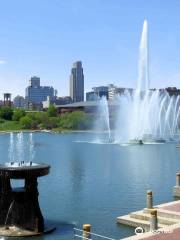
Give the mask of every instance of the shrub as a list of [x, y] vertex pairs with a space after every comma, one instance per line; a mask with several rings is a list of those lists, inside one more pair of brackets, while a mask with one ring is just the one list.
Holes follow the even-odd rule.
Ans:
[[46, 119], [48, 117], [46, 112], [38, 112], [34, 113], [34, 119], [39, 123], [40, 123], [44, 120], [42, 119]]
[[48, 116], [51, 117], [56, 117], [57, 115], [57, 110], [55, 106], [51, 104], [48, 109], [47, 112]]
[[27, 112], [26, 116], [27, 116], [32, 120], [36, 120], [35, 115], [37, 113], [33, 112]]
[[2, 118], [6, 120], [12, 120], [13, 112], [12, 108], [8, 107], [4, 106], [6, 107], [1, 107], [0, 110], [0, 118]]
[[59, 118], [55, 117], [51, 117], [51, 118], [46, 115], [45, 114], [41, 120], [41, 125], [40, 123], [41, 128], [49, 129], [56, 128], [58, 125]]
[[30, 117], [26, 116], [25, 116], [20, 119], [20, 123], [22, 127], [22, 128], [26, 129], [30, 129], [32, 126], [33, 121], [32, 120]]
[[0, 118], [0, 122], [1, 124], [5, 122], [5, 120]]
[[20, 119], [21, 118], [26, 115], [26, 114], [25, 110], [21, 109], [18, 109], [14, 110], [14, 111], [12, 119], [15, 121], [19, 121]]
[[75, 111], [77, 112], [67, 113], [62, 116], [61, 117], [59, 123], [59, 127], [70, 129], [85, 129], [89, 128], [90, 124], [89, 118], [87, 116], [84, 112], [80, 111]]

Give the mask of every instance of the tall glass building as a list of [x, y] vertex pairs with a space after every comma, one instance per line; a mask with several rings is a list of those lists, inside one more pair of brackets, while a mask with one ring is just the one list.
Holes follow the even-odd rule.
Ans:
[[70, 96], [73, 102], [77, 102], [84, 101], [84, 76], [83, 72], [82, 63], [81, 61], [77, 61], [73, 63], [73, 66], [71, 70], [70, 81]]
[[55, 92], [53, 87], [49, 86], [40, 86], [40, 78], [35, 76], [33, 78], [32, 76], [29, 82], [30, 83], [28, 87], [26, 88], [25, 97], [28, 102], [36, 104], [43, 103], [41, 102], [47, 100], [47, 97], [54, 97]]

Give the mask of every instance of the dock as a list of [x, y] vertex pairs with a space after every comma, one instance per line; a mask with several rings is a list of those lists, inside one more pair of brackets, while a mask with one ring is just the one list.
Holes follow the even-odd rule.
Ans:
[[[150, 222], [151, 216], [150, 212], [153, 210], [151, 209], [144, 208], [143, 210], [139, 211], [133, 212], [127, 215], [119, 217], [117, 217], [117, 222], [121, 224], [123, 224], [134, 227], [138, 227], [142, 228], [144, 233], [143, 234], [139, 234], [135, 236], [126, 238], [122, 240], [130, 240], [130, 239], [134, 240], [147, 239], [147, 240], [151, 239], [171, 239], [175, 240], [174, 236], [178, 231], [179, 237], [180, 235], [180, 200], [176, 201], [175, 201], [155, 206], [154, 207], [153, 209], [157, 210], [157, 215], [158, 229], [153, 231], [150, 231]], [[173, 238], [169, 236], [173, 234]], [[180, 238], [176, 239], [179, 240]], [[158, 234], [158, 238], [157, 237]]]
[[[146, 196], [146, 208], [139, 211], [132, 212], [127, 215], [117, 217], [117, 223], [130, 226], [136, 228], [135, 234], [137, 235], [122, 239], [124, 240], [154, 240], [152, 239], [161, 240], [180, 240], [180, 200], [173, 201], [168, 203], [164, 203], [159, 205], [153, 206], [153, 192], [150, 190], [148, 190]], [[176, 184], [173, 188], [173, 197], [180, 197], [180, 173], [176, 173]]]

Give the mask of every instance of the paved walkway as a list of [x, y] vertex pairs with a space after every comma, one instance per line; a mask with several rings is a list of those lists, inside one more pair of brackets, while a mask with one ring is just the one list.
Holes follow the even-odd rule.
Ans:
[[168, 227], [161, 229], [161, 232], [157, 233], [148, 232], [148, 233], [141, 234], [134, 236], [123, 239], [124, 240], [180, 240], [180, 224], [176, 225], [172, 226], [174, 227]]
[[174, 229], [172, 233], [164, 233], [156, 234], [152, 236], [144, 238], [141, 239], [148, 240], [180, 240], [180, 225], [179, 228], [175, 229]]
[[170, 204], [166, 206], [167, 205], [160, 207], [162, 209], [171, 211], [176, 212], [180, 212], [180, 202], [176, 203], [175, 201], [174, 203]]

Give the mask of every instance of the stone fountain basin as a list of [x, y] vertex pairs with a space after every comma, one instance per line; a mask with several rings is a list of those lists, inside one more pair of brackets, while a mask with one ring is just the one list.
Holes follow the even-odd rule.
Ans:
[[46, 175], [49, 173], [50, 167], [49, 165], [45, 164], [41, 163], [43, 164], [32, 164], [31, 166], [25, 165], [18, 166], [16, 165], [0, 165], [0, 174], [4, 174], [10, 178], [17, 179], [23, 179], [29, 176], [29, 177], [31, 176], [38, 177]]
[[0, 227], [0, 236], [9, 237], [25, 237], [36, 236], [44, 234], [46, 234], [50, 233], [56, 229], [55, 227], [51, 226], [45, 226], [45, 228], [43, 232], [38, 232], [22, 229], [15, 226], [11, 226], [7, 228], [4, 227]]

